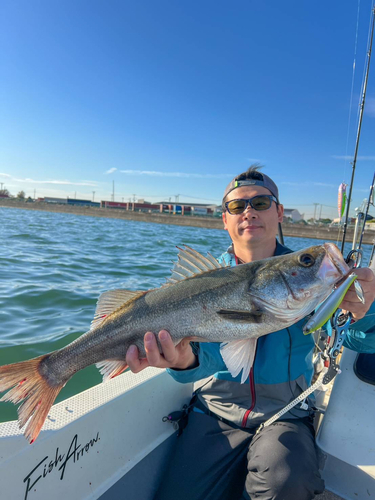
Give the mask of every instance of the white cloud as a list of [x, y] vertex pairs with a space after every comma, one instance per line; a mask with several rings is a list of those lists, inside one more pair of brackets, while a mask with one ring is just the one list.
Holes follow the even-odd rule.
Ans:
[[[331, 157], [335, 159], [342, 160], [351, 161], [353, 160], [353, 156], [337, 155], [332, 155]], [[373, 161], [375, 160], [375, 156], [357, 156], [357, 160], [360, 161]]]
[[65, 180], [35, 180], [27, 178], [25, 179], [13, 179], [14, 181], [23, 182], [34, 184], [47, 184], [62, 185], [83, 186], [95, 187], [99, 184], [97, 182], [89, 181], [81, 182], [77, 182]]
[[301, 186], [315, 186], [332, 188], [338, 187], [336, 185], [318, 182], [295, 182], [283, 181], [279, 184], [294, 186], [300, 187]]
[[0, 174], [1, 175], [6, 177], [13, 182], [23, 183], [30, 184], [42, 184], [59, 185], [84, 186], [93, 187], [97, 187], [99, 183], [92, 181], [84, 181], [78, 182], [66, 180], [36, 180], [29, 178], [15, 178], [10, 175], [6, 174]]
[[311, 185], [311, 184], [315, 186], [334, 188], [338, 187], [337, 186], [333, 184], [324, 183], [320, 182], [314, 182], [310, 183], [307, 183], [307, 185]]
[[138, 170], [122, 170], [119, 172], [129, 175], [143, 176], [160, 177], [166, 177], [189, 178], [208, 178], [206, 179], [215, 178], [227, 178], [233, 176], [230, 174], [197, 174], [193, 173], [173, 172], [148, 171]]
[[117, 172], [117, 168], [113, 168], [115, 167], [111, 168], [104, 173], [106, 174], [110, 174], [115, 172], [116, 170]]

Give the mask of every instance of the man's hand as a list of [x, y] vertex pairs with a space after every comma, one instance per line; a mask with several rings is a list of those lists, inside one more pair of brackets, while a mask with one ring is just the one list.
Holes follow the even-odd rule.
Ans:
[[373, 271], [369, 268], [359, 268], [353, 270], [357, 276], [363, 290], [365, 299], [365, 304], [362, 304], [358, 298], [353, 284], [349, 289], [339, 307], [345, 312], [351, 312], [354, 320], [358, 320], [364, 317], [371, 306], [375, 298], [375, 277]]
[[161, 368], [183, 369], [194, 368], [198, 364], [197, 359], [190, 345], [189, 340], [183, 339], [179, 344], [175, 346], [169, 333], [165, 330], [160, 330], [158, 337], [164, 353], [160, 354], [155, 335], [151, 332], [147, 332], [144, 337], [144, 345], [147, 358], [140, 359], [138, 348], [134, 345], [130, 346], [126, 355], [126, 361], [132, 372], [137, 373], [149, 366]]

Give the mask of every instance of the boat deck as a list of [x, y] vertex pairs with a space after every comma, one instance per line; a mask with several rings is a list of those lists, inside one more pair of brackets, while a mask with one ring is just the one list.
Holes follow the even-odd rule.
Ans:
[[325, 492], [319, 495], [315, 496], [315, 500], [343, 500], [342, 497], [338, 496], [335, 494], [326, 490]]

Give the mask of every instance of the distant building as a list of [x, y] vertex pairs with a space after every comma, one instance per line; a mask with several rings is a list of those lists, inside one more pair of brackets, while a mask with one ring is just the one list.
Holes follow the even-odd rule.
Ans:
[[[343, 226], [345, 221], [345, 217], [341, 217], [343, 218], [334, 218], [330, 225], [330, 227]], [[348, 220], [348, 225], [353, 224], [355, 224], [356, 220], [356, 218], [354, 217], [349, 217]]]
[[83, 206], [100, 207], [100, 203], [98, 202], [93, 202], [90, 200], [71, 198], [43, 197], [45, 198], [38, 198], [37, 202], [38, 201], [44, 201], [45, 203], [70, 205]]
[[287, 219], [291, 219], [293, 222], [297, 222], [304, 219], [304, 214], [300, 214], [298, 210], [296, 209], [292, 209], [284, 208], [284, 220]]
[[160, 205], [163, 207], [162, 210], [164, 212], [176, 214], [189, 215], [198, 215], [202, 216], [207, 215], [213, 215], [217, 213], [217, 209], [221, 210], [221, 207], [213, 204], [205, 203], [185, 203], [181, 202], [159, 201]]
[[[44, 197], [42, 200], [47, 203], [63, 204], [67, 204], [68, 203], [68, 199], [66, 198], [48, 197]], [[37, 200], [41, 200], [40, 198]]]

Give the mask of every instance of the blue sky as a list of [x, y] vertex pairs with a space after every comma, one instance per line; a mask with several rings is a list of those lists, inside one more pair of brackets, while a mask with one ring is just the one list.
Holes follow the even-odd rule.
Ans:
[[[28, 195], [84, 198], [110, 201], [114, 180], [116, 201], [134, 196], [156, 202], [179, 195], [181, 202], [220, 202], [224, 188], [233, 176], [245, 170], [254, 160], [264, 163], [264, 170], [279, 186], [281, 200], [287, 208], [296, 208], [308, 218], [314, 213], [314, 203], [322, 204], [322, 217], [336, 217], [338, 184], [350, 181], [351, 167], [348, 156], [353, 156], [371, 9], [374, 0], [314, 2], [291, 0], [287, 2], [241, 0], [229, 3], [221, 0], [159, 1], [76, 0], [52, 1], [4, 0], [0, 8], [0, 181], [14, 196], [21, 188]], [[367, 197], [375, 168], [375, 65], [372, 61], [352, 202], [353, 209]], [[351, 94], [354, 57], [356, 62], [352, 99]]]

